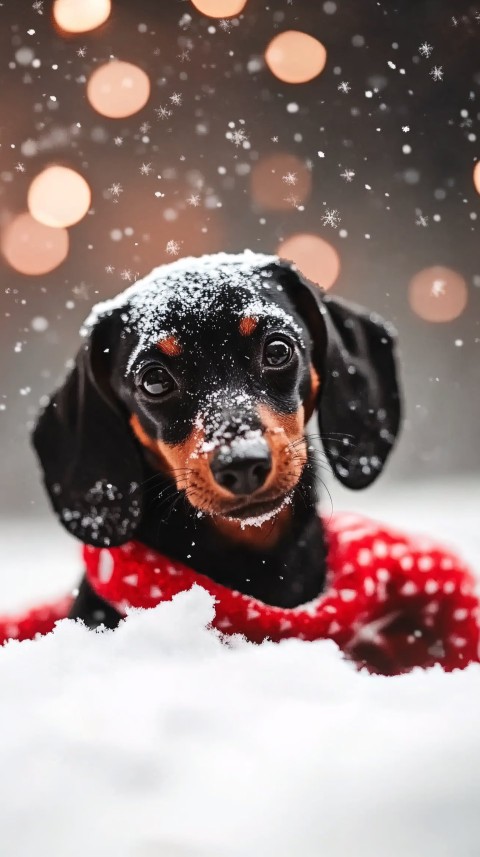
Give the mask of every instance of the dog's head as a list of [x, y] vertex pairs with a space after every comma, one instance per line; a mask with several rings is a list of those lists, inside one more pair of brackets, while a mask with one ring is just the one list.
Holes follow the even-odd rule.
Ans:
[[54, 507], [67, 529], [87, 544], [118, 545], [132, 537], [141, 520], [144, 499], [145, 459], [174, 482], [196, 512], [227, 521], [267, 520], [286, 506], [308, 459], [304, 425], [316, 409], [324, 448], [336, 478], [351, 488], [365, 488], [380, 474], [399, 429], [400, 411], [392, 332], [380, 318], [344, 304], [304, 280], [292, 266], [273, 257], [247, 253], [234, 256], [224, 254], [181, 260], [157, 269], [117, 298], [97, 306], [85, 326], [85, 341], [70, 375], [40, 417], [34, 432], [34, 444], [44, 470], [46, 486]]

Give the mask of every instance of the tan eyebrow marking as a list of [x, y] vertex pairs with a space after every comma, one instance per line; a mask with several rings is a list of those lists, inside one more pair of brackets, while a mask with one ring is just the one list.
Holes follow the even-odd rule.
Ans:
[[255, 330], [259, 321], [256, 318], [249, 316], [242, 318], [239, 325], [239, 329], [242, 336], [248, 336], [252, 334]]
[[182, 353], [182, 347], [178, 341], [175, 337], [172, 335], [158, 341], [157, 346], [164, 354], [168, 356], [175, 357]]

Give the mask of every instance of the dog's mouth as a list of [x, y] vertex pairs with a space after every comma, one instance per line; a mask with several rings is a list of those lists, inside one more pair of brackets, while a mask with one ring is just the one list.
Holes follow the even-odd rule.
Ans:
[[222, 517], [231, 520], [238, 521], [245, 526], [259, 526], [279, 514], [285, 507], [291, 503], [291, 492], [285, 495], [281, 495], [269, 500], [250, 502], [245, 503], [231, 509], [223, 513]]

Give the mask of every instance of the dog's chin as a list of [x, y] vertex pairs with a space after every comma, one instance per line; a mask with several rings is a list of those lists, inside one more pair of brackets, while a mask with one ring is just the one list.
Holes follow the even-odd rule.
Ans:
[[252, 501], [227, 510], [216, 515], [228, 521], [239, 523], [242, 527], [252, 526], [259, 527], [273, 519], [292, 502], [292, 492], [266, 501]]

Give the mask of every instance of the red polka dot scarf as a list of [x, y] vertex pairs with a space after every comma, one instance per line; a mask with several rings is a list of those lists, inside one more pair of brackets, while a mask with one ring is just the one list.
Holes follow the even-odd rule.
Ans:
[[[423, 537], [411, 537], [361, 516], [342, 513], [324, 522], [328, 544], [328, 573], [324, 592], [313, 601], [295, 608], [278, 608], [224, 587], [207, 577], [136, 542], [130, 542], [118, 548], [83, 547], [87, 577], [94, 590], [124, 615], [130, 607], [151, 608], [198, 584], [215, 598], [214, 627], [226, 635], [241, 634], [256, 644], [268, 639], [275, 642], [292, 637], [304, 640], [333, 639], [350, 660], [372, 672], [388, 675], [404, 673], [416, 666], [427, 667], [439, 663], [447, 672], [479, 660], [479, 606], [473, 575], [456, 555]], [[0, 620], [0, 643], [11, 637], [23, 639], [51, 630], [56, 620], [67, 614], [71, 599], [64, 599], [55, 605], [39, 608], [22, 616]]]

